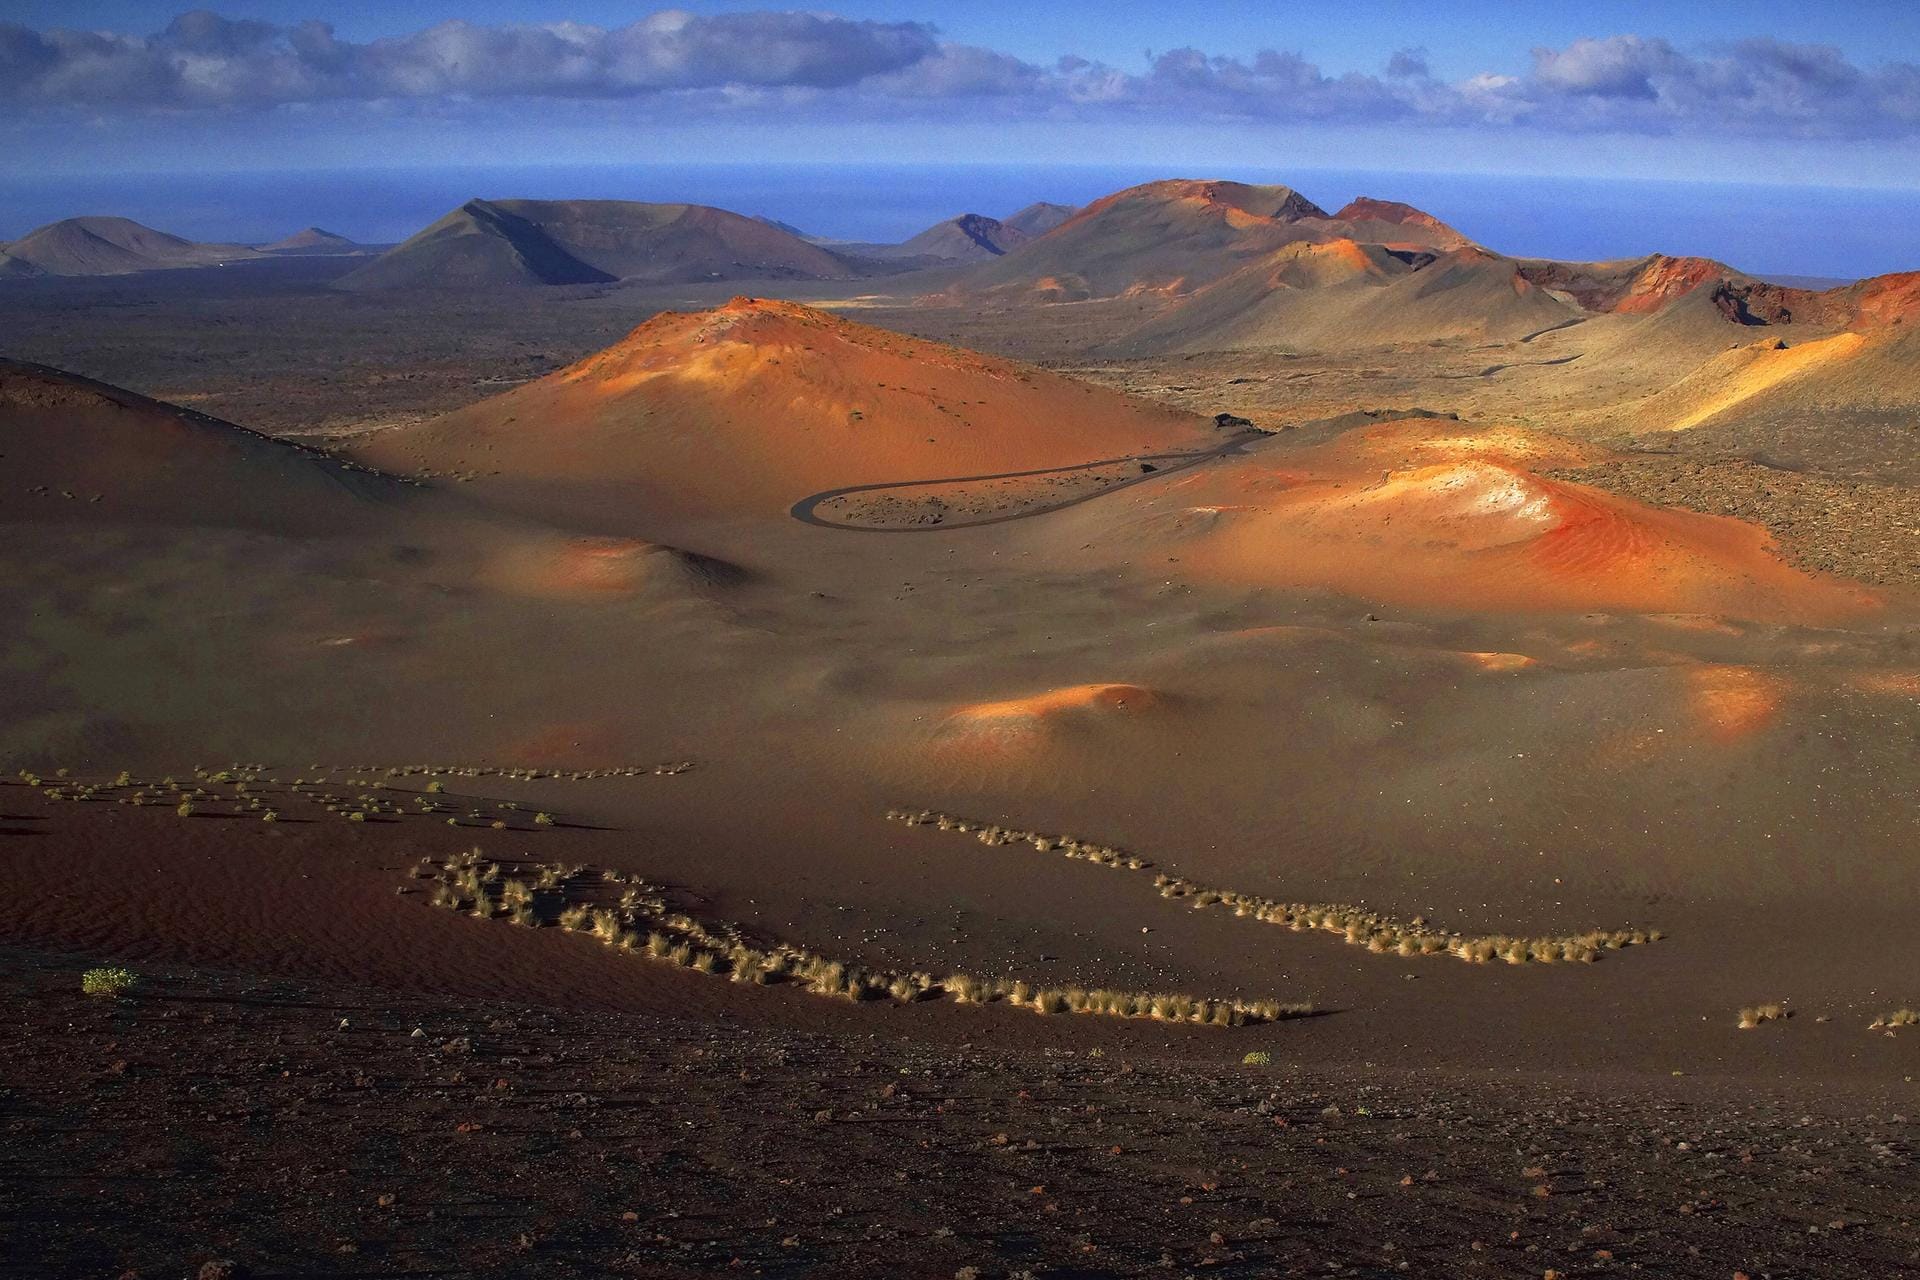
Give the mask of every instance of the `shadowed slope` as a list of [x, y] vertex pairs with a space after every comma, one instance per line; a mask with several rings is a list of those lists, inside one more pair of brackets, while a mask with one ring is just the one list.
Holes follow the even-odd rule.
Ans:
[[1029, 235], [1001, 221], [975, 213], [968, 213], [944, 220], [900, 243], [820, 242], [851, 258], [880, 261], [893, 261], [924, 266], [940, 263], [969, 263], [989, 261], [1027, 242]]
[[0, 360], [0, 452], [8, 466], [3, 523], [65, 526], [91, 530], [150, 525], [188, 532], [242, 530], [296, 540], [357, 538], [401, 549], [400, 562], [425, 565], [433, 548], [436, 576], [459, 583], [476, 583], [514, 594], [593, 600], [661, 590], [680, 597], [741, 581], [742, 573], [730, 565], [678, 549], [625, 539], [582, 539], [475, 509], [456, 497], [312, 449], [44, 366]]
[[386, 467], [478, 472], [490, 498], [527, 509], [576, 512], [585, 497], [601, 527], [629, 532], [659, 513], [782, 516], [801, 497], [839, 486], [1073, 465], [1096, 459], [1216, 444], [1211, 422], [1016, 364], [868, 327], [794, 303], [741, 298], [711, 312], [660, 314], [614, 347], [536, 382], [434, 421], [385, 433], [365, 444], [365, 455]]
[[1028, 234], [990, 217], [969, 213], [939, 223], [900, 244], [896, 251], [899, 256], [928, 256], [959, 261], [983, 261], [1003, 255], [1027, 241]]
[[325, 454], [259, 434], [236, 425], [43, 366], [0, 359], [0, 447], [6, 459], [9, 518], [35, 522], [152, 524], [248, 528], [285, 535], [327, 535], [363, 531], [378, 518], [377, 508], [409, 498], [417, 491], [404, 481], [366, 471]]
[[341, 288], [371, 290], [512, 285], [549, 285], [610, 282], [614, 277], [577, 259], [548, 236], [536, 224], [494, 203], [476, 200], [467, 203], [375, 260], [342, 278]]

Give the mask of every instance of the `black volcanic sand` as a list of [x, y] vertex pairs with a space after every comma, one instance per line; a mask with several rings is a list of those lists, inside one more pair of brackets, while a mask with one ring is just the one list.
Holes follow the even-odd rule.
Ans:
[[767, 296], [852, 297], [877, 289], [912, 291], [930, 272], [896, 280], [720, 282], [711, 285], [527, 287], [365, 294], [336, 289], [333, 282], [366, 259], [301, 257], [250, 261], [215, 270], [175, 270], [119, 276], [8, 281], [0, 291], [0, 356], [43, 363], [267, 431], [324, 435], [376, 423], [406, 422], [446, 412], [557, 369], [616, 341], [659, 310], [703, 310], [743, 291]]
[[1613, 463], [1562, 472], [1558, 476], [1652, 502], [1754, 521], [1770, 530], [1784, 554], [1803, 568], [1885, 585], [1920, 582], [1920, 487], [1829, 477], [1732, 459], [1704, 460], [1659, 454], [1633, 454]]
[[1454, 1072], [1179, 1063], [1149, 1054], [927, 1045], [901, 1038], [718, 1027], [647, 1015], [573, 1012], [505, 997], [422, 997], [357, 986], [155, 967], [128, 998], [81, 996], [74, 958], [0, 949], [12, 1033], [0, 1041], [7, 1153], [0, 1165], [6, 1270], [21, 1275], [526, 1275], [956, 1277], [1189, 1275], [1546, 1276], [1896, 1276], [1920, 1267], [1913, 1198], [1911, 1098], [1881, 1089], [1822, 1091], [1586, 1075], [1488, 1079]]

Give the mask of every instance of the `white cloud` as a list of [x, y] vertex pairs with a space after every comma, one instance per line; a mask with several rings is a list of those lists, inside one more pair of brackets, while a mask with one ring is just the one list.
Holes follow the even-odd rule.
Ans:
[[534, 96], [623, 98], [673, 91], [734, 86], [837, 88], [912, 66], [942, 52], [932, 28], [922, 23], [855, 21], [822, 14], [759, 12], [699, 16], [668, 10], [614, 30], [567, 22], [538, 26], [486, 26], [454, 20], [408, 34], [356, 44], [339, 40], [327, 24], [310, 22], [288, 29], [198, 11], [180, 16], [154, 37], [47, 30], [0, 24], [0, 95], [30, 105], [139, 104], [160, 107], [262, 106], [331, 99]]
[[713, 110], [789, 118], [798, 111], [874, 120], [947, 113], [944, 103], [967, 99], [1000, 117], [1163, 122], [1188, 119], [1531, 128], [1544, 131], [1866, 140], [1920, 137], [1920, 68], [1905, 62], [1863, 68], [1833, 48], [1756, 39], [1693, 53], [1656, 38], [1622, 34], [1533, 50], [1530, 68], [1517, 76], [1488, 70], [1452, 82], [1434, 78], [1423, 49], [1398, 49], [1381, 74], [1327, 72], [1295, 51], [1265, 50], [1243, 59], [1178, 48], [1132, 72], [1069, 54], [1043, 67], [991, 49], [943, 42], [927, 23], [858, 21], [821, 13], [755, 11], [703, 16], [667, 9], [616, 29], [565, 21], [535, 26], [487, 26], [458, 20], [364, 43], [344, 41], [319, 21], [284, 28], [195, 10], [150, 36], [0, 26], [0, 100], [22, 110], [256, 110], [341, 100], [455, 105], [471, 99], [592, 99], [641, 102], [662, 118]]

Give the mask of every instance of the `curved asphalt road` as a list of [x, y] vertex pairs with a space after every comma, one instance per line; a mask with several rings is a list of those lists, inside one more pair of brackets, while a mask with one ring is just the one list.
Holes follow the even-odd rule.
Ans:
[[[1250, 442], [1267, 437], [1268, 432], [1243, 432], [1215, 448], [1196, 452], [1132, 455], [1062, 467], [979, 475], [858, 485], [828, 490], [802, 499], [793, 505], [789, 514], [799, 521], [827, 528], [870, 533], [917, 533], [973, 528], [1046, 514], [1080, 504], [1141, 482], [1173, 474], [1213, 459], [1241, 453]], [[1154, 463], [1156, 470], [1126, 478], [1091, 493], [1012, 513], [970, 520], [895, 527], [861, 525], [830, 520], [815, 514], [819, 504], [852, 494], [1068, 473], [1129, 463]]]

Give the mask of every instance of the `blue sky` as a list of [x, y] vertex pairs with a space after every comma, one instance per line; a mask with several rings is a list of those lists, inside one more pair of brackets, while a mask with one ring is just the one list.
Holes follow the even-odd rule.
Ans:
[[431, 164], [846, 160], [1143, 163], [1191, 173], [1240, 163], [1910, 187], [1920, 186], [1920, 4], [1889, 0], [1711, 3], [1311, 3], [1216, 0], [1201, 4], [979, 0], [963, 5], [815, 1], [810, 18], [758, 4], [691, 0], [680, 17], [609, 0], [408, 0], [347, 4], [316, 0], [236, 0], [185, 18], [148, 0], [0, 0], [0, 162], [18, 174]]
[[[1193, 45], [1211, 52], [1249, 54], [1262, 47], [1291, 48], [1339, 69], [1373, 67], [1397, 46], [1425, 45], [1444, 74], [1463, 76], [1489, 68], [1524, 66], [1526, 50], [1536, 44], [1563, 46], [1578, 38], [1631, 32], [1662, 35], [1677, 44], [1694, 45], [1764, 35], [1791, 42], [1832, 44], [1857, 61], [1896, 59], [1920, 62], [1920, 7], [1909, 0], [1658, 0], [1590, 0], [1579, 5], [1512, 0], [1395, 0], [1347, 5], [1289, 3], [1284, 0], [1212, 0], [1186, 5], [1160, 0], [977, 0], [962, 4], [904, 4], [897, 0], [851, 0], [845, 3], [795, 5], [879, 22], [915, 19], [934, 23], [951, 39], [992, 47], [1038, 62], [1069, 52], [1117, 63], [1151, 50]], [[560, 17], [607, 27], [623, 25], [658, 6], [709, 14], [783, 7], [744, 0], [691, 0], [657, 6], [610, 0], [468, 0], [376, 0], [347, 4], [315, 0], [230, 0], [210, 7], [225, 15], [290, 25], [311, 17], [330, 22], [345, 39], [368, 40], [458, 18], [477, 23], [544, 23]], [[149, 0], [8, 0], [0, 9], [9, 20], [33, 28], [64, 26], [148, 33], [174, 12]]]

